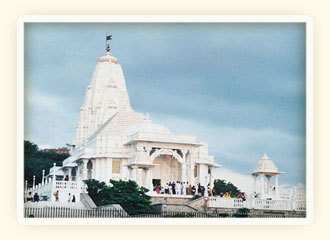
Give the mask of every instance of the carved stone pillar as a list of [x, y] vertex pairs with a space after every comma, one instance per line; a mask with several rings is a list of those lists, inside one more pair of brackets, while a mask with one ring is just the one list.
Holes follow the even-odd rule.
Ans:
[[186, 163], [181, 163], [181, 182], [186, 182]]
[[188, 150], [186, 149], [182, 149], [181, 151], [183, 155], [183, 157], [182, 157], [184, 162], [186, 162], [186, 157]]
[[195, 176], [194, 175], [195, 163], [191, 161], [190, 168], [190, 183], [191, 185], [195, 185]]
[[137, 182], [139, 186], [143, 185], [142, 180], [143, 169], [139, 168], [137, 168]]
[[255, 194], [257, 192], [256, 187], [256, 181], [257, 175], [253, 175], [253, 190]]
[[33, 191], [36, 187], [35, 182], [36, 177], [37, 176], [33, 175], [33, 183], [32, 187], [33, 185]]
[[97, 179], [97, 164], [96, 159], [91, 159], [92, 166], [91, 173], [91, 178], [93, 179]]
[[46, 184], [45, 183], [44, 178], [45, 174], [45, 170], [42, 170], [42, 185]]
[[266, 184], [267, 182], [266, 187], [266, 193], [269, 193], [270, 187], [271, 176], [270, 175], [266, 175], [266, 180], [267, 178]]
[[137, 170], [136, 166], [132, 166], [131, 173], [132, 173], [132, 177], [131, 175], [133, 181], [137, 182]]
[[71, 177], [71, 168], [67, 168], [68, 176], [68, 180], [71, 181], [72, 180]]
[[151, 192], [152, 190], [152, 186], [153, 188], [152, 183], [152, 170], [149, 168], [145, 170], [146, 172], [146, 180], [145, 184], [146, 188], [148, 188]]
[[209, 182], [211, 189], [213, 188], [214, 184], [214, 176], [213, 171], [214, 173], [214, 167], [210, 167], [210, 182]]
[[83, 180], [87, 180], [88, 176], [87, 177], [88, 171], [87, 166], [88, 160], [89, 159], [83, 159]]
[[279, 175], [277, 175], [279, 174], [275, 175], [275, 191], [276, 197], [278, 200], [279, 196], [279, 186], [278, 181]]
[[261, 197], [263, 197], [265, 188], [264, 183], [264, 174], [260, 174], [261, 180]]
[[107, 164], [106, 175], [106, 183], [109, 184], [109, 182], [112, 177], [112, 159], [108, 158], [106, 160], [107, 162], [106, 166]]

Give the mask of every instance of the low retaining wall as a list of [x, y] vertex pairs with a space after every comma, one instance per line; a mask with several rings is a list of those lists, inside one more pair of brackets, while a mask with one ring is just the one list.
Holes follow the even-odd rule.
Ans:
[[[306, 217], [306, 212], [300, 211], [277, 210], [265, 210], [253, 209], [249, 209], [249, 212], [246, 214], [251, 217], [257, 217], [255, 218], [262, 217], [283, 217], [287, 218], [294, 217], [292, 218], [301, 217]], [[238, 212], [238, 208], [209, 208], [208, 207], [207, 212], [213, 214], [213, 213], [226, 214], [232, 215]]]
[[178, 195], [179, 196], [173, 195], [162, 195], [158, 194], [160, 195], [152, 196], [152, 204], [184, 204], [191, 200], [192, 196]]

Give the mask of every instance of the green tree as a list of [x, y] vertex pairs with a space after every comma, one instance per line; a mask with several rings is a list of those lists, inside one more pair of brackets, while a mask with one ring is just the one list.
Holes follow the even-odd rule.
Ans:
[[214, 185], [216, 193], [216, 195], [219, 195], [221, 193], [231, 192], [231, 197], [236, 197], [237, 195], [240, 191], [235, 185], [230, 182], [226, 183], [226, 180], [215, 179], [214, 181]]
[[29, 141], [24, 140], [24, 158], [32, 157], [32, 156], [36, 154], [38, 150], [39, 150], [37, 145]]
[[36, 177], [36, 183], [40, 183], [42, 178], [42, 170], [45, 170], [45, 175], [49, 174], [49, 169], [53, 166], [54, 162], [58, 166], [62, 165], [63, 160], [70, 156], [69, 154], [61, 154], [54, 152], [45, 152], [39, 149], [37, 145], [29, 141], [24, 141], [24, 179], [28, 181], [30, 187], [33, 181], [33, 175], [37, 176]]
[[95, 203], [95, 204], [99, 206], [113, 204], [120, 204], [125, 211], [129, 214], [135, 214], [144, 212], [148, 210], [152, 209], [151, 204], [151, 197], [145, 194], [150, 190], [143, 187], [139, 187], [137, 183], [131, 180], [125, 181], [121, 180], [117, 181], [113, 180], [110, 180], [111, 186], [107, 186], [104, 182], [100, 182], [96, 180], [92, 179], [88, 180], [83, 181], [86, 183], [88, 193]]
[[101, 190], [105, 190], [103, 189], [108, 187], [106, 185], [104, 182], [100, 182], [94, 179], [90, 179], [88, 180], [84, 180], [84, 182], [87, 186], [87, 188], [88, 194], [97, 206], [105, 205], [101, 202], [102, 199], [102, 195], [104, 195], [100, 193]]

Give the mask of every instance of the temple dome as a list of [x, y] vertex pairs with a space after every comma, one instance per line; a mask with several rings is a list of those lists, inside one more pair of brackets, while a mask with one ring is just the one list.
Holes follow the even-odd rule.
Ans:
[[169, 129], [164, 126], [157, 124], [153, 123], [151, 120], [145, 119], [140, 123], [132, 125], [124, 130], [122, 131], [122, 135], [132, 135], [136, 133], [143, 133], [162, 134], [172, 134], [169, 130]]
[[269, 158], [266, 153], [265, 153], [261, 160], [257, 163], [256, 167], [253, 173], [281, 173], [278, 170], [278, 169], [273, 161], [269, 159]]

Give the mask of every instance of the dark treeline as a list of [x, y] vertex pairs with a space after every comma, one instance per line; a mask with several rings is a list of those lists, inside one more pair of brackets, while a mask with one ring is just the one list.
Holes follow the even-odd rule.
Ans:
[[36, 177], [36, 184], [41, 182], [42, 174], [42, 170], [45, 170], [45, 175], [49, 174], [49, 169], [53, 166], [54, 162], [58, 166], [62, 165], [63, 160], [70, 156], [69, 154], [60, 154], [52, 151], [50, 152], [45, 152], [39, 149], [37, 145], [29, 141], [24, 141], [24, 179], [29, 181], [27, 185], [32, 186], [33, 179], [33, 175], [37, 176]]

